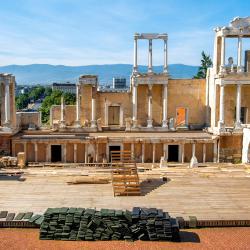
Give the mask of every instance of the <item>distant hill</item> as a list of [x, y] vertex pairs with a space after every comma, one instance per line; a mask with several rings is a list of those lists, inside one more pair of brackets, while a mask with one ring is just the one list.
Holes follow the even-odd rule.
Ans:
[[[94, 74], [99, 76], [99, 80], [101, 84], [112, 84], [112, 77], [123, 77], [127, 78], [127, 82], [129, 82], [129, 78], [131, 74], [132, 70], [132, 65], [128, 64], [119, 64], [99, 65], [77, 66], [51, 65], [47, 64], [33, 64], [29, 65], [16, 65], [0, 66], [0, 73], [12, 73], [16, 78], [17, 84], [50, 84], [53, 82], [67, 82], [65, 81], [75, 82], [80, 75], [85, 74]], [[169, 64], [169, 72], [172, 78], [192, 78], [197, 72], [199, 66], [192, 66], [180, 64]], [[157, 66], [153, 68], [155, 72], [162, 72], [162, 66]], [[142, 72], [147, 72], [147, 66], [139, 66], [139, 70]]]

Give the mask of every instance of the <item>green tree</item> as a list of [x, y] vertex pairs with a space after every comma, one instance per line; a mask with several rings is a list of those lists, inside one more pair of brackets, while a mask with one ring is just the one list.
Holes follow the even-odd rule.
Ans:
[[206, 78], [207, 70], [208, 68], [212, 66], [212, 61], [210, 56], [205, 54], [205, 53], [203, 50], [201, 54], [202, 55], [201, 64], [201, 66], [199, 67], [197, 75], [194, 76], [195, 79], [202, 79]]
[[27, 106], [29, 102], [29, 98], [28, 94], [20, 94], [16, 99], [16, 106], [17, 110], [21, 110], [22, 109], [27, 108]]
[[51, 92], [51, 95], [46, 96], [42, 104], [40, 109], [42, 116], [42, 122], [44, 123], [48, 123], [49, 119], [50, 111], [52, 105], [60, 105], [61, 103], [61, 98], [62, 94], [64, 96], [65, 104], [68, 105], [74, 105], [76, 100], [75, 94], [67, 93], [63, 94], [63, 92], [58, 90], [56, 90]]
[[44, 95], [45, 89], [43, 86], [36, 86], [38, 87], [34, 87], [29, 94], [29, 98], [34, 100], [35, 101], [42, 97]]

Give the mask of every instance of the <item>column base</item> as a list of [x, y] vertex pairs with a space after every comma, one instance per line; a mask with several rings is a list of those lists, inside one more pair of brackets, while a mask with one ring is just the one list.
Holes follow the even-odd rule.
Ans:
[[227, 73], [226, 70], [225, 66], [220, 66], [219, 76], [220, 74], [220, 76], [226, 74]]
[[65, 121], [60, 121], [59, 128], [65, 128], [66, 126], [66, 125]]
[[167, 120], [163, 120], [162, 123], [162, 127], [164, 128], [168, 128], [168, 125]]
[[244, 67], [242, 66], [237, 66], [237, 73], [241, 73], [244, 72]]
[[138, 121], [136, 120], [132, 120], [132, 126], [133, 128], [137, 128], [138, 126]]
[[225, 131], [225, 125], [223, 121], [218, 121], [218, 127], [220, 131]]
[[79, 119], [77, 122], [76, 120], [74, 126], [77, 128], [81, 128], [81, 125]]
[[97, 128], [97, 124], [96, 120], [91, 120], [91, 128]]
[[239, 121], [235, 123], [235, 125], [234, 129], [237, 130], [241, 130], [242, 128], [242, 123]]
[[153, 121], [154, 120], [150, 119], [148, 120], [147, 121], [147, 128], [152, 128], [153, 126]]

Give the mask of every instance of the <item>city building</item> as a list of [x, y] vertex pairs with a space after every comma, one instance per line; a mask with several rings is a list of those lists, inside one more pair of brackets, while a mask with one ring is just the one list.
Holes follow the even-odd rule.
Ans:
[[69, 82], [65, 82], [67, 83], [53, 83], [52, 86], [52, 90], [57, 90], [61, 91], [65, 93], [69, 93], [76, 94], [76, 84], [73, 84]]
[[[1, 75], [0, 81], [1, 85], [1, 142], [0, 146], [14, 156], [19, 152], [26, 152], [28, 162], [60, 162], [77, 163], [102, 162], [110, 160], [110, 152], [114, 150], [131, 150], [137, 162], [146, 163], [169, 162], [189, 162], [195, 156], [200, 163], [211, 162], [249, 162], [250, 127], [249, 123], [250, 91], [249, 53], [242, 53], [242, 42], [250, 37], [250, 18], [235, 18], [229, 26], [215, 29], [215, 37], [213, 67], [209, 69], [206, 79], [170, 79], [168, 72], [168, 61], [167, 34], [145, 33], [134, 35], [134, 63], [129, 89], [121, 91], [112, 89], [104, 91], [98, 88], [98, 77], [94, 75], [81, 75], [76, 85], [76, 105], [65, 105], [63, 98], [60, 105], [52, 106], [50, 114], [50, 128], [41, 128], [38, 116], [20, 118], [16, 122], [14, 90], [14, 77], [10, 75]], [[163, 57], [163, 72], [157, 74], [153, 70], [153, 43], [155, 39], [161, 40], [164, 46]], [[137, 52], [140, 40], [146, 40], [148, 44], [148, 73], [139, 72], [137, 63], [138, 59]], [[237, 64], [234, 64], [232, 58], [226, 63], [225, 55], [226, 47], [226, 39], [238, 38], [237, 52], [238, 52]], [[36, 129], [31, 130], [23, 128], [21, 121], [31, 122]]]
[[125, 89], [127, 87], [126, 84], [126, 78], [122, 78], [114, 77], [113, 80], [113, 88], [118, 89]]

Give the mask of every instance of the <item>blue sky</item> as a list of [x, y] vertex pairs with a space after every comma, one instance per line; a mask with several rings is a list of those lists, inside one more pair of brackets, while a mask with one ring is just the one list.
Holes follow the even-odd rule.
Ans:
[[[226, 0], [228, 1], [163, 0], [46, 0], [0, 0], [0, 65], [41, 63], [73, 65], [107, 64], [116, 63], [133, 63], [133, 33], [138, 32], [166, 32], [169, 36], [169, 63], [180, 63], [192, 65], [198, 65], [200, 61], [200, 54], [203, 49], [212, 56], [213, 52], [214, 27], [228, 25], [230, 20], [237, 16], [245, 17], [250, 15], [250, 1], [245, 0], [239, 1]], [[163, 44], [158, 41], [153, 44], [153, 64], [160, 65], [163, 61]], [[139, 64], [147, 64], [147, 42], [142, 40], [139, 44]], [[234, 54], [234, 42], [228, 44], [228, 53]], [[244, 48], [250, 48], [250, 43], [245, 43]]]

